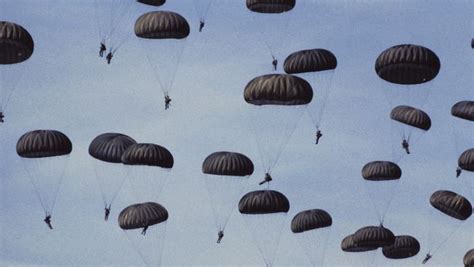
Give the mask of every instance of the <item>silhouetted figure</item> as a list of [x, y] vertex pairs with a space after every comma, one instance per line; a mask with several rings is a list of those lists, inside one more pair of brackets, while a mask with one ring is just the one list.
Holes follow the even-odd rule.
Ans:
[[429, 253], [427, 253], [423, 261], [422, 260], [422, 264], [426, 264], [431, 258], [433, 256]]
[[54, 229], [53, 228], [51, 224], [51, 215], [46, 215], [45, 219], [44, 220], [45, 224], [46, 223], [50, 229]]
[[113, 57], [113, 54], [111, 50], [107, 55], [106, 57], [107, 63], [108, 64], [110, 64]]
[[275, 72], [277, 70], [278, 60], [273, 56], [272, 55], [273, 60], [272, 63], [274, 70]]
[[171, 99], [167, 94], [165, 97], [165, 110], [169, 109], [170, 105]]
[[100, 47], [99, 56], [102, 57], [103, 57], [105, 50], [106, 52], [106, 47], [104, 43], [105, 42], [101, 42]]
[[320, 130], [317, 130], [316, 135], [316, 139], [315, 144], [318, 144], [319, 142], [319, 140], [323, 135]]
[[4, 123], [4, 117], [5, 117], [3, 113], [4, 112], [0, 112], [0, 123]]
[[224, 233], [222, 230], [218, 232], [218, 238], [217, 243], [220, 243], [223, 237], [224, 237]]
[[268, 172], [267, 174], [266, 172], [265, 177], [263, 181], [258, 184], [261, 185], [265, 183], [270, 183], [268, 182], [272, 181], [272, 178], [270, 174]]
[[410, 154], [409, 148], [409, 144], [406, 139], [403, 139], [402, 144], [403, 149], [405, 149], [406, 153], [409, 154]]
[[459, 167], [457, 167], [456, 172], [456, 178], [457, 178], [461, 175], [462, 171], [463, 170]]
[[106, 206], [104, 210], [105, 212], [104, 220], [107, 221], [108, 221], [109, 213], [110, 215], [111, 205], [108, 206]]
[[146, 235], [146, 232], [149, 226], [148, 225], [144, 227], [141, 233], [142, 235]]
[[205, 24], [204, 20], [201, 19], [199, 25], [199, 32], [202, 32], [203, 27], [204, 29]]

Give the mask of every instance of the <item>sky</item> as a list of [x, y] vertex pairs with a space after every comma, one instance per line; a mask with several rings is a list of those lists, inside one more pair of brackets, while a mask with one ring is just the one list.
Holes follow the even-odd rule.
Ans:
[[[50, 266], [135, 266], [144, 264], [116, 222], [119, 211], [134, 202], [126, 182], [114, 202], [110, 221], [103, 222], [103, 205], [88, 147], [94, 137], [105, 132], [125, 133], [138, 141], [155, 143], [169, 148], [176, 161], [158, 201], [169, 210], [162, 260], [162, 266], [221, 266], [225, 265], [262, 266], [264, 262], [240, 214], [234, 209], [227, 227], [223, 243], [218, 245], [211, 207], [201, 172], [202, 161], [208, 154], [223, 150], [240, 152], [251, 158], [256, 167], [244, 192], [261, 189], [258, 185], [264, 174], [253, 132], [249, 128], [248, 104], [243, 100], [243, 91], [247, 83], [255, 77], [272, 72], [270, 52], [262, 40], [262, 30], [282, 31], [285, 35], [276, 42], [280, 63], [289, 54], [300, 49], [325, 48], [336, 54], [338, 62], [324, 116], [324, 136], [320, 145], [313, 145], [314, 126], [307, 114], [302, 115], [272, 175], [274, 179], [269, 188], [285, 193], [291, 203], [274, 262], [275, 266], [302, 266], [310, 264], [297, 240], [290, 231], [291, 218], [300, 211], [313, 208], [326, 209], [334, 219], [325, 255], [324, 266], [359, 266], [370, 256], [346, 254], [340, 250], [340, 240], [364, 226], [378, 224], [371, 199], [367, 195], [359, 170], [370, 160], [391, 160], [393, 145], [398, 146], [401, 141], [393, 137], [394, 125], [388, 117], [393, 104], [386, 91], [393, 88], [377, 76], [374, 70], [375, 59], [384, 50], [394, 45], [409, 43], [427, 46], [440, 57], [441, 69], [437, 77], [426, 86], [429, 98], [416, 106], [427, 112], [432, 120], [432, 128], [412, 145], [412, 154], [397, 161], [404, 172], [383, 224], [397, 234], [414, 235], [421, 242], [421, 252], [409, 260], [387, 261], [378, 250], [373, 263], [388, 266], [419, 266], [430, 245], [442, 243], [429, 264], [433, 266], [460, 266], [465, 252], [474, 247], [472, 218], [459, 225], [429, 206], [429, 196], [438, 189], [452, 190], [473, 201], [473, 173], [464, 173], [460, 179], [454, 178], [457, 158], [464, 148], [474, 147], [472, 128], [459, 126], [460, 122], [450, 116], [450, 107], [459, 100], [474, 100], [472, 50], [469, 43], [473, 35], [473, 2], [465, 1], [300, 0], [284, 21], [269, 26], [258, 23], [247, 10], [243, 0], [214, 0], [207, 15], [204, 32], [197, 32], [199, 16], [191, 0], [169, 0], [159, 9], [179, 12], [190, 22], [191, 32], [186, 41], [171, 95], [173, 99], [171, 110], [163, 111], [163, 95], [146, 57], [157, 52], [145, 50], [133, 32], [133, 22], [142, 14], [155, 9], [135, 3], [131, 4], [120, 25], [124, 41], [109, 66], [97, 55], [100, 41], [97, 15], [99, 6], [92, 0], [21, 0], [0, 0], [0, 19], [20, 24], [30, 32], [35, 42], [34, 55], [24, 63], [24, 70], [5, 112], [7, 121], [0, 126], [0, 174], [1, 180], [0, 265], [9, 266], [45, 265]], [[57, 129], [68, 135], [74, 144], [53, 214], [54, 231], [47, 229], [42, 220], [44, 215], [15, 146], [21, 134], [36, 129]], [[442, 233], [451, 237], [443, 242]]]

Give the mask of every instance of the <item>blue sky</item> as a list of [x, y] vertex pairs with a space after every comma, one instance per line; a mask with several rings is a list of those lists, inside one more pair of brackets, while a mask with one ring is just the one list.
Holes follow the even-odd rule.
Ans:
[[[128, 242], [115, 220], [120, 210], [132, 202], [126, 184], [115, 201], [109, 223], [102, 220], [103, 207], [91, 160], [87, 152], [88, 145], [95, 136], [104, 132], [122, 132], [141, 142], [153, 142], [167, 147], [174, 154], [175, 164], [159, 202], [170, 211], [162, 265], [263, 265], [263, 261], [239, 213], [234, 209], [222, 244], [217, 245], [211, 208], [201, 173], [201, 163], [208, 154], [221, 150], [237, 151], [248, 155], [257, 167], [245, 191], [256, 190], [263, 173], [254, 137], [248, 128], [247, 105], [241, 96], [246, 84], [254, 77], [271, 72], [268, 50], [259, 38], [260, 26], [253, 23], [243, 1], [215, 0], [208, 15], [206, 28], [200, 35], [197, 30], [198, 17], [190, 0], [169, 0], [161, 9], [177, 11], [189, 20], [191, 30], [176, 77], [171, 111], [163, 112], [162, 95], [142, 47], [133, 33], [133, 22], [139, 15], [152, 9], [133, 3], [127, 15], [128, 38], [109, 66], [97, 57], [99, 41], [94, 1], [79, 0], [23, 1], [0, 0], [0, 19], [18, 23], [28, 29], [35, 41], [35, 53], [25, 64], [25, 74], [18, 84], [6, 112], [6, 123], [0, 125], [1, 214], [0, 219], [0, 265], [67, 265], [112, 266], [141, 264], [141, 259]], [[384, 92], [387, 85], [377, 77], [373, 69], [378, 53], [391, 46], [406, 43], [423, 45], [436, 52], [441, 61], [441, 72], [429, 86], [429, 99], [420, 107], [431, 116], [433, 126], [412, 148], [413, 154], [399, 162], [403, 175], [384, 224], [397, 234], [411, 234], [420, 241], [422, 248], [418, 256], [408, 261], [388, 262], [379, 251], [374, 262], [398, 266], [419, 265], [432, 238], [456, 225], [429, 206], [429, 197], [435, 190], [446, 189], [460, 193], [472, 200], [473, 174], [463, 174], [462, 179], [453, 178], [459, 151], [454, 133], [460, 124], [449, 114], [451, 106], [459, 100], [474, 99], [472, 75], [473, 63], [471, 50], [473, 3], [469, 1], [342, 1], [300, 1], [289, 15], [287, 34], [281, 44], [281, 63], [286, 55], [300, 49], [325, 48], [336, 54], [338, 64], [323, 120], [326, 125], [323, 141], [319, 146], [312, 145], [314, 130], [309, 116], [303, 115], [273, 173], [271, 188], [286, 194], [291, 205], [274, 265], [310, 265], [308, 260], [289, 229], [291, 218], [303, 209], [320, 208], [327, 210], [333, 218], [332, 232], [326, 251], [325, 266], [358, 266], [358, 256], [345, 254], [339, 249], [342, 238], [361, 227], [378, 223], [360, 175], [362, 165], [373, 160], [389, 160], [393, 143], [389, 115], [391, 108]], [[16, 141], [23, 133], [34, 129], [56, 129], [68, 134], [74, 145], [54, 213], [54, 231], [48, 230], [42, 221], [43, 212], [15, 150]], [[474, 246], [472, 218], [460, 226], [429, 263], [433, 266], [459, 266], [466, 251]], [[466, 148], [474, 146], [473, 132], [463, 132]]]

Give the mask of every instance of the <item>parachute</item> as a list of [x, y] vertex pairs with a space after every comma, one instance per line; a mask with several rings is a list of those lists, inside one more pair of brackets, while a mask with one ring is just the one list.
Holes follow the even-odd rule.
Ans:
[[[198, 26], [199, 26], [199, 32], [201, 32], [204, 27], [204, 26], [207, 21], [208, 14], [212, 5], [214, 0], [202, 0], [198, 1], [193, 1], [195, 12], [196, 10], [197, 15], [199, 18], [199, 24], [195, 24]], [[202, 22], [202, 26], [201, 28], [201, 24]]]
[[466, 198], [455, 193], [450, 191], [444, 190], [439, 190], [432, 194], [430, 198], [430, 203], [434, 208], [447, 215], [453, 218], [460, 220], [465, 220], [471, 216], [472, 212], [472, 207], [470, 203]]
[[332, 224], [332, 218], [327, 211], [320, 209], [312, 209], [300, 212], [293, 217], [291, 224], [291, 229], [297, 238], [300, 244], [310, 260], [313, 266], [321, 266], [324, 261], [324, 254], [330, 232], [330, 227]]
[[157, 7], [162, 5], [165, 4], [166, 0], [137, 0], [138, 3], [141, 3], [146, 5], [153, 6]]
[[135, 196], [138, 201], [147, 200], [157, 200], [165, 184], [170, 171], [174, 164], [174, 160], [172, 155], [169, 150], [164, 147], [155, 144], [141, 143], [129, 145], [123, 153], [121, 157], [121, 162], [129, 167], [128, 170], [129, 181]]
[[465, 151], [459, 156], [458, 161], [458, 166], [462, 169], [467, 171], [474, 172], [474, 148], [472, 148]]
[[271, 266], [277, 249], [280, 237], [281, 231], [285, 222], [286, 216], [290, 206], [288, 199], [280, 192], [269, 190], [263, 190], [259, 191], [253, 191], [248, 193], [241, 198], [239, 202], [239, 210], [243, 217], [261, 253], [265, 263], [267, 266]]
[[244, 99], [249, 104], [249, 110], [248, 114], [251, 126], [255, 133], [263, 167], [265, 172], [269, 174], [276, 165], [280, 156], [307, 104], [311, 102], [313, 96], [313, 92], [310, 84], [301, 78], [295, 76], [283, 74], [270, 74], [257, 77], [250, 81], [245, 88], [244, 93]]
[[34, 49], [34, 42], [32, 37], [28, 31], [20, 25], [12, 22], [0, 21], [0, 114], [2, 114], [6, 109], [12, 94], [24, 71], [25, 63], [19, 64], [29, 59], [33, 53]]
[[377, 247], [377, 248], [381, 247], [388, 246], [394, 243], [395, 237], [393, 233], [388, 229], [382, 226], [368, 226], [361, 228], [354, 233], [352, 238], [354, 243], [358, 246], [365, 247]]
[[280, 13], [287, 12], [294, 8], [296, 0], [246, 0], [246, 5], [249, 10], [253, 12], [262, 13]]
[[383, 247], [382, 251], [383, 255], [387, 258], [394, 259], [402, 259], [412, 257], [418, 254], [420, 250], [420, 244], [417, 239], [411, 236], [407, 235], [395, 236], [395, 242], [391, 245]]
[[70, 154], [72, 151], [72, 144], [70, 140], [64, 133], [54, 130], [36, 130], [25, 133], [18, 140], [16, 147], [17, 154], [22, 158], [22, 162], [33, 186], [37, 196], [46, 216], [51, 216], [56, 202], [56, 198], [60, 188], [64, 175], [65, 168]]
[[355, 243], [354, 242], [353, 238], [353, 234], [346, 236], [341, 242], [341, 250], [343, 250], [345, 252], [365, 252], [370, 251], [377, 250], [378, 247], [365, 247], [359, 246]]
[[317, 96], [309, 105], [308, 109], [310, 116], [317, 131], [320, 131], [322, 117], [328, 96], [331, 89], [331, 85], [335, 69], [337, 65], [337, 59], [333, 53], [325, 49], [312, 49], [308, 50], [303, 50], [292, 53], [285, 60], [284, 65], [284, 69], [287, 74], [299, 74], [302, 78], [310, 80]]
[[176, 72], [181, 60], [181, 56], [183, 52], [186, 39], [190, 32], [190, 28], [188, 23], [184, 17], [176, 13], [168, 11], [153, 11], [142, 15], [135, 21], [135, 34], [140, 41], [147, 56], [149, 63], [157, 77], [161, 88], [165, 97], [169, 96], [170, 92], [173, 88]]
[[129, 241], [147, 266], [160, 266], [162, 251], [164, 246], [164, 242], [166, 230], [166, 222], [168, 218], [168, 212], [165, 207], [157, 203], [151, 202], [147, 202], [130, 205], [121, 211], [118, 218], [118, 223], [121, 229], [123, 229]]
[[474, 249], [469, 249], [471, 250], [467, 251], [463, 258], [463, 262], [465, 267], [473, 267], [474, 265]]
[[392, 162], [388, 161], [373, 161], [368, 163], [363, 167], [362, 171], [362, 175], [365, 180], [374, 181], [381, 181], [396, 180], [401, 178], [402, 172], [401, 168], [396, 164]]
[[[251, 160], [245, 155], [235, 152], [220, 151], [213, 153], [206, 157], [202, 165], [203, 176], [211, 203], [216, 226], [218, 232], [224, 232], [226, 225], [235, 206], [237, 201], [246, 185], [249, 177], [254, 172], [254, 166]], [[221, 237], [218, 241], [219, 244]]]
[[94, 158], [94, 168], [96, 173], [96, 177], [100, 188], [103, 201], [106, 208], [110, 208], [111, 205], [123, 184], [126, 175], [125, 171], [126, 169], [122, 164], [122, 155], [128, 147], [137, 143], [131, 137], [118, 133], [104, 133], [93, 139], [89, 146], [89, 155]]
[[452, 106], [451, 111], [452, 116], [462, 119], [470, 121], [474, 121], [474, 101], [461, 101], [456, 103], [456, 104]]

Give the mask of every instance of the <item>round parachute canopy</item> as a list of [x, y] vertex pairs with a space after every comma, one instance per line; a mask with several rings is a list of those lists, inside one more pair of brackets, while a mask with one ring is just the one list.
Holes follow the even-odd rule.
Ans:
[[411, 257], [417, 255], [420, 250], [420, 244], [417, 239], [411, 236], [405, 235], [395, 236], [395, 242], [391, 245], [383, 247], [382, 251], [384, 256], [391, 259], [402, 259]]
[[246, 5], [249, 10], [253, 12], [262, 13], [268, 13], [270, 14], [281, 13], [289, 11], [294, 8], [296, 0], [246, 0]]
[[394, 243], [395, 237], [393, 233], [388, 229], [382, 226], [368, 226], [360, 229], [356, 231], [353, 235], [353, 241], [357, 246], [366, 247], [382, 247], [390, 245]]
[[247, 176], [252, 174], [254, 170], [254, 166], [251, 160], [246, 156], [242, 154], [234, 152], [221, 151], [210, 154], [204, 161], [202, 165], [202, 172], [206, 174], [216, 175], [233, 176]]
[[21, 136], [18, 141], [16, 147], [17, 153], [20, 157], [29, 158], [38, 158], [60, 156], [70, 154], [72, 150], [72, 144], [70, 140], [66, 135], [61, 132], [54, 130], [36, 130], [25, 133]]
[[160, 6], [164, 4], [165, 4], [166, 0], [137, 0], [138, 3], [141, 3], [146, 5], [155, 6]]
[[427, 113], [423, 111], [409, 106], [401, 105], [392, 109], [390, 116], [391, 119], [414, 127], [425, 131], [429, 130], [431, 126], [431, 120]]
[[400, 179], [402, 172], [401, 168], [396, 164], [392, 162], [388, 161], [373, 161], [366, 164], [362, 169], [362, 176], [365, 180], [376, 181], [383, 181]]
[[375, 250], [378, 248], [376, 247], [367, 247], [359, 246], [353, 242], [353, 235], [348, 235], [350, 236], [346, 236], [341, 242], [341, 249], [346, 252], [363, 252]]
[[282, 212], [285, 213], [289, 211], [290, 205], [288, 199], [281, 193], [276, 191], [270, 190], [260, 190], [254, 191], [248, 193], [241, 198], [239, 202], [239, 209], [240, 213], [245, 214], [263, 214], [278, 213]]
[[463, 258], [464, 266], [467, 267], [474, 267], [474, 249], [469, 249], [471, 250], [467, 251]]
[[126, 230], [142, 228], [153, 225], [158, 224], [167, 220], [168, 218], [168, 211], [161, 205], [157, 203], [151, 202], [144, 203], [140, 203], [128, 206], [119, 213], [118, 222], [121, 229]]
[[474, 121], [474, 101], [461, 101], [452, 106], [451, 113], [451, 114], [456, 117], [467, 120], [472, 121]]
[[465, 220], [471, 216], [472, 212], [472, 207], [470, 202], [464, 197], [453, 192], [445, 190], [439, 190], [432, 194], [430, 198], [430, 202], [432, 206], [447, 215], [460, 220]]
[[292, 220], [291, 225], [291, 229], [293, 233], [300, 233], [320, 228], [328, 227], [332, 225], [332, 219], [328, 212], [320, 209], [312, 209], [310, 210], [303, 211], [295, 215], [295, 216]]
[[28, 59], [32, 55], [34, 48], [34, 44], [33, 40], [31, 36], [27, 30], [21, 26], [12, 22], [0, 21], [0, 64], [13, 64], [22, 62]]
[[395, 46], [382, 52], [378, 57], [375, 64], [375, 70], [379, 77], [384, 80], [391, 83], [408, 85], [413, 84], [420, 84], [430, 81], [436, 77], [440, 69], [440, 61], [437, 55], [429, 49], [422, 46], [407, 44]]
[[463, 152], [458, 159], [458, 166], [462, 169], [468, 171], [474, 172], [474, 147]]
[[310, 103], [313, 97], [313, 91], [311, 85], [305, 80], [296, 76], [284, 74], [269, 74], [267, 75], [259, 76], [250, 81], [245, 88], [244, 93], [244, 98], [247, 103], [255, 105], [304, 105]]
[[161, 146], [155, 144], [137, 143], [129, 146], [123, 153], [121, 157], [121, 163], [128, 165], [140, 165], [155, 166], [169, 169], [173, 167], [174, 161], [173, 157], [169, 150]]
[[140, 38], [151, 39], [183, 39], [187, 37], [190, 32], [190, 28], [188, 23], [184, 17], [176, 13], [168, 11], [154, 11], [142, 15], [136, 20], [135, 25], [135, 32], [136, 36]]
[[132, 138], [126, 135], [118, 133], [105, 133], [96, 137], [91, 143], [89, 147], [89, 155], [99, 160], [112, 163], [121, 163], [121, 159], [122, 155], [127, 148], [132, 145], [137, 143]]
[[313, 49], [309, 50], [303, 50], [290, 54], [285, 60], [284, 64], [284, 68], [285, 72], [289, 74], [293, 74], [322, 71], [335, 69], [337, 65], [337, 60], [334, 54], [327, 50], [323, 49]]

